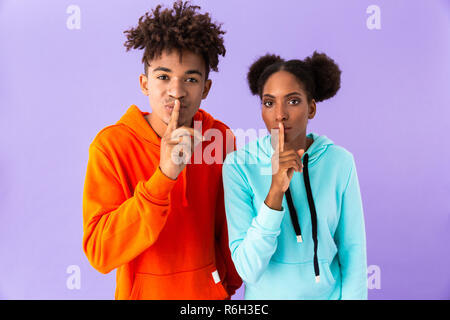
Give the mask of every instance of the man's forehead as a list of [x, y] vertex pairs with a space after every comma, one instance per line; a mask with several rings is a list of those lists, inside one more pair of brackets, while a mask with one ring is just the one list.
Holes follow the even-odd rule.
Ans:
[[189, 70], [197, 70], [203, 73], [205, 67], [203, 58], [200, 54], [196, 54], [190, 51], [184, 50], [180, 56], [179, 50], [173, 50], [171, 51], [164, 51], [158, 56], [149, 61], [149, 67], [151, 70], [164, 68], [174, 72], [175, 71], [180, 71], [185, 72]]

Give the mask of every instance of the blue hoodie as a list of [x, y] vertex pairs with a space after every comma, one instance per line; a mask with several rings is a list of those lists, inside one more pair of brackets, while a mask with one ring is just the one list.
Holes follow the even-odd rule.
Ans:
[[358, 179], [354, 159], [351, 153], [334, 143], [325, 136], [311, 133], [307, 136], [314, 140], [301, 159], [304, 166], [303, 172], [295, 172], [289, 186], [292, 204], [288, 204], [286, 194], [283, 200], [281, 211], [270, 209], [264, 202], [271, 185], [271, 159], [273, 152], [270, 135], [263, 137], [228, 155], [223, 166], [223, 179], [230, 248], [236, 269], [245, 283], [245, 299], [367, 299], [367, 270], [365, 229], [363, 211]]

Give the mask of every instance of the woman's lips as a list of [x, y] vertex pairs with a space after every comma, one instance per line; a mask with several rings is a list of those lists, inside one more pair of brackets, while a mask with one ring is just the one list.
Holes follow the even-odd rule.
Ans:
[[[285, 125], [284, 129], [285, 133], [287, 131], [289, 131], [293, 128], [291, 127], [286, 127]], [[276, 128], [272, 128], [272, 130], [279, 130], [279, 127], [274, 127]]]

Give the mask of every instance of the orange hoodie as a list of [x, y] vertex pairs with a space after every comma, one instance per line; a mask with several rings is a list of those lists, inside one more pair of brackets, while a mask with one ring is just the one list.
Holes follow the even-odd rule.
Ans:
[[[229, 250], [221, 170], [222, 162], [210, 164], [192, 159], [175, 181], [170, 179], [159, 170], [160, 139], [144, 118], [147, 113], [142, 112], [134, 104], [116, 124], [105, 128], [99, 132], [90, 146], [83, 198], [83, 248], [92, 266], [102, 273], [107, 273], [117, 267], [115, 299], [229, 299], [241, 285], [242, 281], [235, 270]], [[219, 130], [223, 137], [223, 149], [213, 154], [223, 160], [226, 155], [226, 146], [230, 147], [230, 139], [225, 140], [227, 126], [200, 109], [194, 117], [194, 121], [201, 121], [203, 134], [209, 129]], [[215, 140], [203, 142], [194, 153], [194, 157], [198, 155], [198, 150], [211, 152]], [[234, 137], [231, 135], [231, 149], [234, 149]]]

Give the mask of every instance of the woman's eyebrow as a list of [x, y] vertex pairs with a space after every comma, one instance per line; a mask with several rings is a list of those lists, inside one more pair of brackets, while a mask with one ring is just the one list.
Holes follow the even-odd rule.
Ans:
[[298, 92], [292, 92], [284, 96], [287, 97], [294, 95], [298, 95], [301, 96], [302, 94]]
[[[285, 95], [285, 97], [288, 97], [293, 95], [297, 95], [301, 96], [303, 95], [299, 92], [292, 92], [290, 93]], [[274, 98], [276, 97], [270, 94], [265, 94], [262, 96], [266, 96], [270, 98]]]

